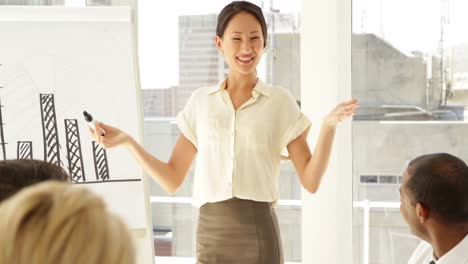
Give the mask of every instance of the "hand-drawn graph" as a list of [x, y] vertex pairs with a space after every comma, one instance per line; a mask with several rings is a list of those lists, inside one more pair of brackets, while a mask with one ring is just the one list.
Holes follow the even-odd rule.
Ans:
[[32, 145], [32, 141], [18, 141], [17, 144], [17, 159], [33, 159], [33, 152]]
[[[86, 178], [84, 157], [79, 129], [79, 123], [77, 118], [64, 118], [64, 123], [65, 133], [66, 153], [63, 153], [67, 160], [67, 167], [71, 181], [76, 184], [88, 184], [112, 182], [141, 181], [141, 179], [112, 179], [109, 169], [109, 162], [106, 150], [94, 141], [91, 142], [92, 148], [92, 156], [93, 164], [89, 166], [94, 168], [96, 180], [92, 181]], [[54, 93], [42, 93], [38, 92], [39, 96], [40, 116], [38, 112], [42, 129], [43, 160], [60, 166], [64, 166], [61, 157], [60, 133], [58, 127], [58, 121], [56, 109], [56, 98]], [[5, 137], [4, 133], [8, 130], [8, 124], [4, 124], [3, 114], [8, 114], [8, 110], [15, 106], [7, 105], [2, 104], [2, 98], [0, 98], [0, 145], [3, 159], [8, 159]], [[16, 158], [21, 159], [33, 159], [34, 155], [33, 148], [34, 141], [18, 138], [16, 146]], [[8, 89], [8, 85], [1, 85], [0, 89]], [[19, 74], [14, 77], [23, 75]]]
[[70, 177], [73, 182], [82, 182], [86, 181], [82, 155], [81, 145], [78, 126], [78, 121], [75, 119], [65, 119], [66, 144], [67, 150], [68, 168]]
[[93, 149], [93, 140], [82, 114], [83, 110], [88, 110], [98, 118], [123, 129], [134, 137], [139, 136], [141, 131], [138, 90], [133, 37], [131, 31], [132, 25], [128, 10], [121, 9], [101, 11], [96, 10], [80, 9], [69, 10], [54, 8], [37, 11], [34, 7], [0, 10], [0, 33], [2, 31], [0, 55], [0, 159], [39, 159], [58, 164], [66, 170], [73, 184], [82, 185], [99, 194], [109, 205], [111, 210], [122, 216], [131, 228], [147, 228], [146, 192], [141, 168], [125, 148], [106, 149], [106, 155], [102, 149], [96, 149], [96, 158]]
[[106, 150], [100, 146], [94, 141], [92, 142], [93, 150], [93, 155], [95, 163], [96, 180], [109, 180], [109, 170], [107, 161], [107, 157]]
[[54, 94], [40, 94], [40, 101], [41, 111], [42, 125], [44, 145], [44, 160], [53, 164], [60, 165], [60, 157], [59, 140], [57, 128], [57, 125], [54, 101]]

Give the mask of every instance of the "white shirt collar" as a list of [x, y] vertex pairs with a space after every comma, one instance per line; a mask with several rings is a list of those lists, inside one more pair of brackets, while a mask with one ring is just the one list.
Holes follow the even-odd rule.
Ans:
[[[258, 79], [256, 84], [252, 92], [253, 97], [257, 97], [258, 93], [259, 93], [268, 97], [271, 95], [271, 87], [268, 85], [264, 83], [259, 79]], [[207, 93], [210, 94], [220, 91], [225, 88], [225, 87], [227, 79], [226, 77], [224, 80], [213, 86], [207, 90]]]
[[437, 260], [433, 257], [434, 262], [437, 264], [464, 264], [468, 263], [468, 234], [464, 239], [448, 252], [442, 256], [442, 257]]

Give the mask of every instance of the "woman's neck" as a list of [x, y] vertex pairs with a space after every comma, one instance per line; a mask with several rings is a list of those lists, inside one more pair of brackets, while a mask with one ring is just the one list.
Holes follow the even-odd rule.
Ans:
[[226, 83], [226, 90], [231, 93], [231, 92], [236, 93], [251, 93], [257, 82], [257, 77], [256, 72], [251, 74], [246, 75], [236, 74], [229, 73]]

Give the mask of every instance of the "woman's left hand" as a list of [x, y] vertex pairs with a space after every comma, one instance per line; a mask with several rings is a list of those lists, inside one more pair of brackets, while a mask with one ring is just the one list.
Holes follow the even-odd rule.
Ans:
[[353, 100], [346, 101], [339, 104], [325, 117], [324, 122], [327, 126], [335, 127], [338, 123], [355, 114], [355, 110], [358, 106], [358, 100], [356, 99], [351, 99]]

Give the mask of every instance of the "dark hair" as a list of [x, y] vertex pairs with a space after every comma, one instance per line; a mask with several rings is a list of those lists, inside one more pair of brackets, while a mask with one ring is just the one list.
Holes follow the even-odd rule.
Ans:
[[261, 8], [254, 4], [246, 1], [233, 1], [222, 9], [218, 16], [217, 22], [216, 33], [217, 36], [222, 38], [227, 27], [231, 19], [237, 14], [242, 12], [246, 12], [252, 15], [257, 19], [260, 24], [262, 29], [262, 33], [264, 41], [264, 47], [266, 46], [267, 38], [267, 27], [265, 19], [262, 12]]
[[406, 185], [407, 190], [412, 198], [413, 203], [420, 203], [427, 207], [435, 215], [437, 219], [445, 223], [462, 223], [468, 221], [468, 167], [462, 160], [452, 155], [444, 153], [436, 153], [418, 157], [411, 161], [408, 166], [407, 171], [410, 177]]
[[15, 159], [17, 160], [8, 160], [0, 161], [0, 203], [25, 187], [48, 180], [69, 181], [69, 176], [63, 168], [54, 164], [39, 160]]

